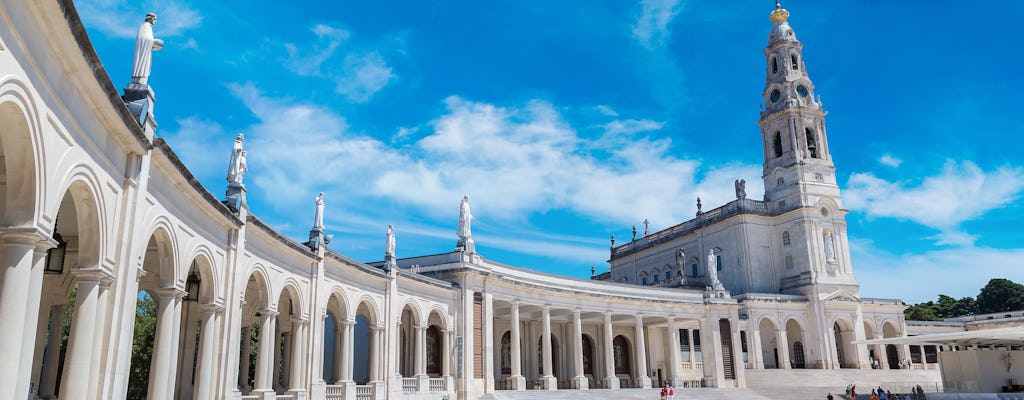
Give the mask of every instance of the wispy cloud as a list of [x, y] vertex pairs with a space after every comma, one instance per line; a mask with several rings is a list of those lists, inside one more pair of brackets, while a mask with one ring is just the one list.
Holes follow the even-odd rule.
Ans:
[[976, 218], [989, 211], [1003, 206], [1016, 200], [1024, 188], [1024, 168], [1004, 166], [991, 171], [984, 171], [971, 161], [959, 162], [948, 160], [939, 174], [926, 177], [919, 183], [886, 181], [869, 172], [851, 174], [843, 199], [850, 209], [865, 213], [868, 217], [886, 217], [908, 220], [942, 231], [935, 239], [942, 244], [969, 244], [973, 242], [974, 236], [959, 232], [959, 225], [964, 222]]
[[902, 164], [903, 160], [899, 158], [897, 158], [890, 154], [888, 153], [882, 155], [878, 161], [882, 164], [894, 168], [898, 168]]
[[641, 0], [641, 10], [632, 27], [632, 32], [635, 39], [643, 46], [649, 49], [653, 49], [660, 48], [666, 44], [671, 34], [671, 23], [682, 7], [678, 0]]
[[[75, 5], [85, 24], [90, 27], [97, 29], [111, 37], [134, 38], [139, 25], [144, 21], [146, 13], [155, 12], [158, 16], [157, 23], [154, 28], [154, 35], [159, 38], [182, 36], [188, 31], [198, 28], [203, 23], [203, 16], [188, 1], [165, 0], [161, 1], [153, 0], [148, 0], [140, 2], [131, 2], [124, 0], [98, 0], [87, 2], [80, 2]], [[194, 41], [190, 44], [186, 41], [186, 47], [195, 47]]]
[[340, 52], [339, 47], [349, 42], [352, 35], [348, 30], [324, 24], [318, 24], [310, 29], [318, 37], [314, 43], [303, 46], [292, 43], [284, 43], [286, 55], [285, 65], [289, 70], [301, 76], [322, 77], [335, 83], [335, 92], [342, 95], [349, 101], [355, 103], [364, 103], [370, 100], [380, 91], [395, 80], [397, 76], [383, 55], [378, 51], [361, 51], [352, 46]]

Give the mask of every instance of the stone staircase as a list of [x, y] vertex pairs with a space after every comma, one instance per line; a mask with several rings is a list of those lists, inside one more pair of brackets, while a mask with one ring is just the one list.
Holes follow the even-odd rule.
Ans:
[[941, 387], [941, 372], [935, 369], [927, 370], [882, 370], [841, 369], [837, 370], [796, 369], [783, 370], [770, 369], [768, 370], [745, 370], [746, 383], [748, 388], [800, 388], [808, 386], [836, 388], [841, 391], [845, 389], [846, 385], [853, 383], [863, 392], [870, 393], [870, 388], [881, 386], [886, 387], [891, 386], [922, 385], [926, 390], [930, 388]]
[[[790, 400], [823, 400], [832, 388], [818, 388], [802, 387], [796, 390], [781, 388], [744, 389], [730, 388], [695, 388], [677, 389], [675, 399], [680, 400], [777, 400], [781, 399]], [[616, 390], [596, 389], [584, 391], [574, 390], [542, 391], [538, 390], [522, 391], [497, 391], [480, 398], [480, 400], [551, 400], [555, 399], [564, 400], [659, 400], [660, 389], [620, 389]], [[838, 392], [832, 391], [834, 395]]]

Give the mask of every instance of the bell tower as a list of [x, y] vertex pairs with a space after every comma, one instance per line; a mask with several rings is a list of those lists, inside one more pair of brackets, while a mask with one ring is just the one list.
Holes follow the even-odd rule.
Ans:
[[770, 15], [772, 26], [768, 44], [764, 51], [766, 59], [766, 83], [762, 94], [764, 103], [759, 122], [765, 159], [763, 173], [766, 207], [775, 216], [779, 234], [782, 238], [784, 263], [779, 275], [784, 277], [780, 285], [782, 292], [820, 295], [838, 290], [857, 297], [859, 290], [851, 268], [845, 217], [847, 211], [843, 208], [825, 128], [826, 112], [815, 92], [802, 55], [802, 45], [788, 21], [789, 12], [778, 3]]
[[774, 213], [783, 213], [800, 207], [813, 206], [823, 197], [831, 198], [839, 208], [839, 192], [834, 173], [835, 169], [829, 149], [825, 128], [825, 112], [819, 97], [815, 99], [814, 86], [809, 77], [802, 55], [802, 46], [788, 22], [789, 12], [776, 3], [776, 8], [770, 15], [772, 26], [768, 44], [764, 51], [766, 58], [766, 84], [762, 94], [764, 102], [759, 121], [765, 158], [763, 176], [767, 207]]

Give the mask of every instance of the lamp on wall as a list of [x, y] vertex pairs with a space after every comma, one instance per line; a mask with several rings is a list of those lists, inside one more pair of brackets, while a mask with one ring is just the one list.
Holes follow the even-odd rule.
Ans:
[[197, 302], [199, 297], [200, 286], [200, 282], [199, 278], [195, 272], [196, 266], [195, 262], [193, 260], [191, 271], [186, 281], [185, 289], [187, 293], [183, 300], [188, 301]]
[[67, 249], [67, 242], [63, 240], [62, 236], [55, 231], [53, 237], [53, 239], [57, 242], [57, 246], [52, 248], [47, 251], [47, 256], [44, 272], [48, 274], [63, 274], [64, 262]]

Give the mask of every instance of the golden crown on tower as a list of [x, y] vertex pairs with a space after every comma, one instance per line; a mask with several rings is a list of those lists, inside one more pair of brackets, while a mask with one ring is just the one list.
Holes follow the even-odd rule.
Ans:
[[787, 10], [782, 8], [780, 3], [776, 0], [776, 7], [774, 11], [770, 15], [770, 19], [773, 24], [784, 22], [788, 19], [789, 13]]

